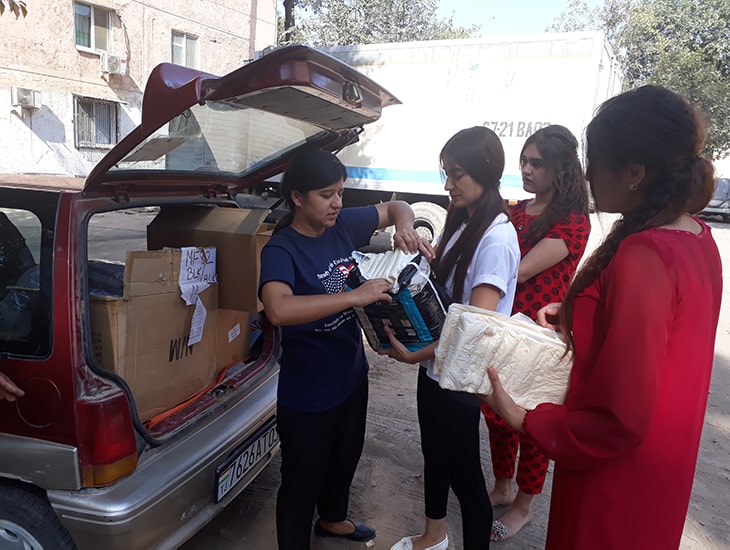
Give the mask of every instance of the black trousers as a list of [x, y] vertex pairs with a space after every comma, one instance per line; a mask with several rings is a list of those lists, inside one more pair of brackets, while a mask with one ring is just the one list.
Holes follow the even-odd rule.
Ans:
[[282, 457], [281, 468], [281, 485], [278, 492], [276, 505], [277, 539], [280, 550], [309, 550], [315, 506], [322, 520], [333, 522], [347, 520], [350, 486], [363, 449], [368, 399], [368, 385], [367, 380], [350, 397], [334, 408], [320, 412], [303, 412], [277, 406], [277, 428], [280, 436]]
[[489, 548], [493, 513], [481, 465], [479, 428], [481, 417], [479, 399], [473, 395], [441, 389], [437, 382], [427, 376], [425, 368], [419, 368], [417, 391], [417, 405], [424, 462], [425, 514], [430, 519], [446, 518], [449, 488], [453, 490], [460, 504], [462, 519], [464, 550], [484, 550]]

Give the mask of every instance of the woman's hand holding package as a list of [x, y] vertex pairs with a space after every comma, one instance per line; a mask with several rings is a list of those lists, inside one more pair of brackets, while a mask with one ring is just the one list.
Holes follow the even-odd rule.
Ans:
[[414, 364], [434, 358], [434, 352], [437, 342], [411, 352], [407, 347], [396, 338], [395, 333], [387, 324], [384, 328], [390, 342], [391, 348], [382, 348], [377, 352], [381, 355], [386, 355], [397, 361], [405, 363]]
[[559, 313], [563, 303], [555, 302], [546, 305], [539, 310], [536, 315], [536, 320], [539, 325], [550, 329], [558, 331], [560, 330], [559, 319]]
[[383, 327], [387, 335], [391, 345], [391, 348], [382, 348], [377, 352], [381, 355], [386, 355], [397, 361], [409, 363], [412, 362], [408, 360], [411, 353], [395, 336], [394, 331], [387, 325]]
[[363, 307], [378, 302], [392, 302], [392, 296], [388, 293], [393, 287], [393, 283], [384, 278], [379, 278], [366, 281], [355, 289], [349, 292], [351, 298], [355, 300], [354, 307]]
[[492, 387], [492, 393], [480, 397], [515, 430], [522, 432], [522, 425], [527, 411], [515, 403], [510, 394], [505, 391], [502, 385], [495, 367], [490, 366], [487, 371]]
[[394, 248], [399, 248], [405, 252], [412, 253], [421, 252], [426, 259], [430, 261], [434, 257], [435, 253], [428, 239], [421, 237], [413, 227], [402, 227], [397, 229], [393, 237]]

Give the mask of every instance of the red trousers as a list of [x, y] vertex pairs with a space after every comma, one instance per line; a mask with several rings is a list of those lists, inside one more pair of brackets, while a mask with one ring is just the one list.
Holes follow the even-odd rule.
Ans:
[[549, 459], [534, 446], [529, 437], [514, 430], [492, 409], [486, 403], [482, 403], [481, 408], [488, 428], [493, 472], [495, 478], [505, 478], [512, 479], [515, 474], [515, 466], [518, 448], [520, 456], [517, 471], [517, 485], [522, 492], [533, 495], [541, 493], [547, 472]]

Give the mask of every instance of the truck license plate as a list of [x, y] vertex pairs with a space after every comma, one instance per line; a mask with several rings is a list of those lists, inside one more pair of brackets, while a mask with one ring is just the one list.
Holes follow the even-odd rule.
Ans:
[[218, 502], [240, 482], [260, 461], [268, 456], [271, 450], [275, 448], [279, 441], [275, 420], [273, 420], [243, 444], [229, 459], [216, 469], [216, 502]]

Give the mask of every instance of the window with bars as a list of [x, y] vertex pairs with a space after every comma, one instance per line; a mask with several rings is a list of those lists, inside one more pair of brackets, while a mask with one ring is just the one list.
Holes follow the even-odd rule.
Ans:
[[176, 64], [196, 69], [199, 68], [199, 44], [198, 37], [185, 33], [173, 30], [171, 43], [172, 51], [172, 62]]
[[91, 49], [97, 51], [110, 51], [110, 14], [109, 10], [89, 4], [78, 2], [74, 2], [75, 26], [74, 24], [75, 38], [75, 42], [78, 47]]
[[75, 136], [77, 148], [110, 148], [118, 142], [118, 103], [92, 98], [76, 96], [74, 104], [75, 120]]

